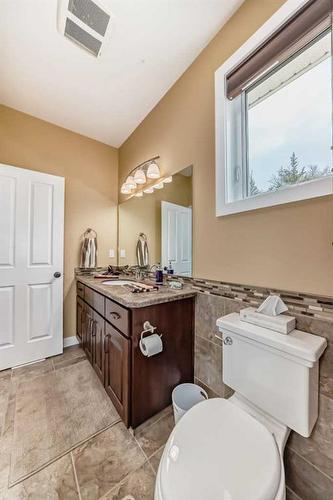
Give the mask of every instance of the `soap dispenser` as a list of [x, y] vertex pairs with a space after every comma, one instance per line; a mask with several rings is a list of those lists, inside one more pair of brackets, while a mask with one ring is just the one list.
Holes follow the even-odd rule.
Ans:
[[169, 265], [167, 269], [167, 274], [169, 275], [173, 275], [174, 273], [174, 269], [172, 268], [172, 264], [170, 259], [169, 264]]
[[160, 263], [157, 264], [157, 265], [155, 277], [156, 277], [156, 283], [159, 284], [163, 284], [163, 270]]

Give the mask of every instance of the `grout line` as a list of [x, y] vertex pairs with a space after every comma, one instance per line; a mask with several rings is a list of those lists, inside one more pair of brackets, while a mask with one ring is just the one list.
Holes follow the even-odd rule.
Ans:
[[[197, 334], [196, 333], [195, 338], [199, 338], [208, 342], [218, 347], [220, 347], [223, 351], [223, 343], [219, 344], [215, 342], [212, 340], [205, 338], [207, 337], [202, 337], [201, 335]], [[222, 343], [222, 340], [221, 341]]]
[[154, 475], [156, 478], [157, 472], [154, 468], [150, 461], [150, 460], [149, 458], [148, 462], [147, 462]]
[[289, 487], [286, 485], [286, 490], [289, 490], [293, 495], [296, 499], [297, 500], [302, 500], [300, 496], [299, 498], [299, 495], [296, 494], [294, 490], [293, 490]]
[[[221, 398], [225, 399], [225, 397], [219, 394], [206, 383], [199, 378], [200, 377], [194, 376], [195, 380], [196, 379], [204, 385], [210, 390], [219, 398]], [[223, 381], [221, 382], [225, 385]]]
[[[137, 435], [141, 433], [150, 428], [159, 422], [164, 418], [168, 416], [169, 416], [170, 413], [172, 413], [172, 405], [173, 404], [169, 405], [169, 411], [159, 417], [154, 421], [149, 424], [145, 425], [143, 424], [146, 424], [146, 421], [145, 423], [139, 425], [143, 425], [145, 426], [137, 432], [136, 436]], [[136, 429], [133, 430], [133, 435], [135, 436]], [[161, 411], [165, 411], [165, 408], [164, 410]]]
[[144, 455], [145, 460], [145, 462], [150, 460], [149, 459], [149, 458], [147, 454], [146, 454], [138, 440], [137, 440], [135, 436], [133, 436], [134, 439], [136, 443], [140, 449], [143, 455]]
[[[146, 458], [143, 463], [126, 474], [116, 485], [112, 486], [112, 488], [103, 494], [99, 499], [100, 500], [107, 498], [107, 496], [119, 486], [125, 484], [125, 483], [129, 477], [147, 464], [150, 466], [153, 472], [154, 476], [156, 476], [155, 470], [154, 469], [150, 463], [149, 459], [147, 458]], [[146, 455], [143, 451], [139, 443], [137, 443], [144, 456], [145, 459]], [[122, 500], [127, 499], [126, 495]]]
[[91, 439], [95, 438], [97, 436], [122, 421], [119, 417], [119, 419], [100, 430], [93, 434], [89, 437], [77, 443], [62, 453], [53, 458], [46, 463], [43, 464], [38, 468], [32, 472], [20, 478], [14, 482], [9, 485], [10, 488], [20, 483], [44, 469], [72, 451], [85, 444]]
[[166, 444], [166, 443], [163, 445], [155, 452], [150, 456], [149, 460], [148, 460], [151, 466], [154, 471], [155, 474], [157, 474], [157, 470], [156, 472], [155, 470], [151, 463], [151, 459], [160, 452], [161, 449], [165, 449], [164, 448]]
[[325, 472], [319, 469], [316, 465], [309, 461], [309, 459], [308, 459], [303, 456], [297, 451], [289, 444], [285, 447], [287, 448], [287, 447], [301, 459], [303, 460], [309, 465], [315, 469], [316, 469], [316, 471], [323, 475], [332, 482], [333, 482], [333, 477], [332, 477]]
[[73, 470], [75, 481], [79, 498], [79, 500], [81, 500], [81, 496], [79, 484], [77, 474], [74, 460], [73, 455], [71, 450], [70, 454]]

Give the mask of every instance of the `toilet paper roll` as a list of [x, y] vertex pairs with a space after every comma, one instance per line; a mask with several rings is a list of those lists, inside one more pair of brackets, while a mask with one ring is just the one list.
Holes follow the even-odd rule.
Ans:
[[153, 334], [151, 335], [141, 339], [139, 343], [140, 349], [143, 355], [147, 357], [150, 357], [159, 353], [162, 352], [163, 348], [163, 344], [161, 339], [159, 335], [157, 334]]

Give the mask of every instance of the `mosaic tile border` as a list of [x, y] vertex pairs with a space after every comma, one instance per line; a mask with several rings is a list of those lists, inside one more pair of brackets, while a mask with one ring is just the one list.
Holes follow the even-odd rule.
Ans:
[[252, 286], [205, 279], [183, 277], [184, 282], [192, 285], [194, 289], [202, 293], [211, 294], [234, 300], [244, 304], [244, 308], [249, 306], [258, 307], [261, 302], [270, 295], [279, 295], [288, 307], [289, 314], [297, 314], [333, 322], [333, 297], [322, 296], [298, 292], [290, 292], [272, 288]]

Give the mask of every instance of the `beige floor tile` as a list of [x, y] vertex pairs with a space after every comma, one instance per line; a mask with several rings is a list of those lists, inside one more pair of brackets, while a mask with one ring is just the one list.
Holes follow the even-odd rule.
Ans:
[[70, 500], [79, 499], [70, 455], [68, 454], [61, 458], [44, 469], [15, 486], [7, 490], [5, 498], [9, 500]]
[[16, 385], [15, 430], [11, 466], [10, 482], [13, 484], [22, 479], [66, 453], [79, 444], [118, 421], [119, 417], [96, 374], [88, 361], [84, 359], [82, 363], [65, 367], [58, 371], [54, 371], [34, 379], [30, 383], [27, 381]]
[[172, 405], [170, 405], [149, 419], [144, 422], [134, 429], [134, 435], [136, 435], [151, 425], [155, 424], [157, 421], [166, 416], [172, 413], [173, 411]]
[[54, 366], [56, 370], [60, 368], [80, 362], [82, 360], [86, 359], [86, 356], [83, 350], [80, 346], [70, 346], [72, 347], [65, 348], [63, 354], [56, 356], [52, 358]]
[[157, 473], [160, 461], [163, 453], [164, 447], [163, 445], [157, 452], [151, 456], [149, 460], [152, 466], [156, 473]]
[[156, 422], [152, 425], [144, 429], [136, 434], [135, 437], [138, 442], [146, 455], [149, 458], [165, 444], [174, 426], [174, 418], [172, 412]]
[[46, 359], [46, 360], [23, 366], [12, 370], [12, 381], [16, 383], [23, 383], [27, 381], [30, 382], [35, 378], [39, 377], [48, 373], [54, 370], [53, 365], [51, 359]]
[[9, 401], [9, 397], [11, 388], [11, 379], [8, 377], [2, 377], [4, 378], [0, 378], [0, 435], [1, 437], [4, 425], [5, 416], [6, 414]]
[[132, 473], [102, 498], [105, 500], [122, 500], [126, 499], [137, 500], [154, 500], [155, 475], [149, 463], [147, 461], [144, 465]]
[[14, 429], [14, 424], [15, 406], [16, 402], [14, 390], [11, 390], [9, 397], [6, 414], [4, 419], [4, 423], [0, 440], [0, 500], [2, 497], [1, 492], [7, 491], [8, 482], [9, 478], [10, 466], [10, 461], [12, 441]]
[[8, 370], [1, 370], [0, 373], [0, 380], [3, 379], [7, 378], [11, 378], [12, 370], [10, 369], [6, 369]]
[[81, 494], [82, 500], [94, 500], [98, 499], [113, 488], [131, 472], [143, 465], [145, 458], [140, 448], [131, 434], [126, 428], [123, 423], [118, 423], [109, 429], [96, 436], [72, 452], [79, 485]]

